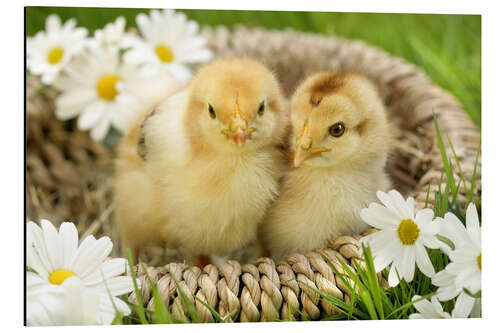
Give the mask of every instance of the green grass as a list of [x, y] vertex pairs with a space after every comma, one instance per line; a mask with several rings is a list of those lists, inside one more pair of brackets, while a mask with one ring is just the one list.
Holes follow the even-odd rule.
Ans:
[[[385, 50], [394, 55], [400, 56], [424, 69], [433, 81], [449, 91], [460, 101], [471, 118], [477, 125], [481, 126], [481, 17], [477, 15], [384, 14], [372, 13], [340, 13], [318, 12], [206, 10], [184, 10], [189, 18], [210, 26], [223, 25], [231, 27], [237, 24], [243, 24], [274, 29], [292, 28], [297, 30], [327, 34], [335, 34], [346, 38], [360, 39]], [[128, 26], [135, 26], [135, 15], [140, 12], [148, 12], [148, 9], [93, 8], [50, 7], [27, 7], [27, 34], [31, 36], [44, 27], [45, 18], [51, 13], [56, 13], [64, 19], [75, 17], [80, 25], [87, 27], [91, 32], [121, 15], [126, 17]]]

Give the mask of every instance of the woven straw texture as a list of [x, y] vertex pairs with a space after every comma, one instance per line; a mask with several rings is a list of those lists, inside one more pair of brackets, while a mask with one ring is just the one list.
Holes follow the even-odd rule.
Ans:
[[[434, 128], [433, 113], [436, 113], [441, 130], [448, 134], [453, 144], [469, 189], [476, 155], [480, 142], [480, 133], [453, 96], [432, 83], [422, 71], [415, 66], [362, 42], [291, 31], [269, 31], [257, 28], [236, 27], [233, 31], [223, 27], [213, 28], [204, 28], [202, 32], [216, 56], [249, 56], [260, 60], [274, 70], [281, 82], [285, 94], [289, 96], [304, 77], [317, 71], [331, 69], [340, 72], [358, 72], [368, 77], [377, 85], [398, 132], [398, 144], [391, 157], [387, 167], [396, 188], [404, 195], [414, 195], [418, 207], [423, 207], [429, 189], [429, 200], [433, 203], [435, 191], [446, 178], [442, 179], [443, 167]], [[284, 261], [277, 263], [268, 258], [261, 258], [251, 264], [242, 264], [231, 260], [217, 266], [209, 265], [202, 268], [166, 261], [179, 260], [160, 245], [152, 246], [141, 253], [149, 277], [157, 283], [161, 296], [174, 315], [181, 317], [180, 310], [187, 316], [187, 310], [176, 289], [174, 278], [195, 306], [202, 322], [214, 322], [214, 317], [194, 296], [209, 304], [223, 316], [235, 311], [231, 321], [264, 321], [289, 318], [289, 312], [296, 320], [301, 318], [293, 309], [297, 309], [313, 319], [335, 314], [334, 309], [300, 281], [346, 301], [350, 299], [348, 290], [327, 264], [328, 259], [342, 272], [338, 259], [352, 267], [354, 261], [359, 260], [359, 235], [339, 237], [329, 248], [317, 250], [307, 254], [292, 254]], [[41, 92], [38, 78], [28, 77], [27, 87], [27, 214], [29, 219], [36, 220], [47, 218], [56, 223], [66, 220], [75, 221], [82, 237], [89, 234], [110, 236], [115, 245], [112, 255], [120, 255], [119, 238], [113, 219], [112, 195], [111, 190], [113, 149], [91, 141], [87, 133], [76, 130], [75, 121], [61, 122], [54, 118], [54, 92]], [[142, 296], [145, 305], [152, 307], [151, 290], [142, 267], [136, 270], [143, 283]], [[479, 159], [476, 178], [477, 192], [481, 190], [481, 160]], [[458, 199], [463, 203], [466, 198], [462, 189]], [[445, 142], [449, 157], [454, 154]], [[137, 298], [133, 292], [128, 298], [133, 301]]]

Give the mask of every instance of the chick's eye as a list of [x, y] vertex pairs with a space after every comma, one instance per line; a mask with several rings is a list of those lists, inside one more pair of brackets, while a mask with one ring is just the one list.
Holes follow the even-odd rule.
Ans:
[[265, 109], [265, 104], [266, 103], [262, 102], [259, 107], [258, 112], [258, 113], [261, 117], [264, 113]]
[[341, 122], [337, 122], [339, 123], [336, 123], [329, 128], [329, 132], [331, 136], [335, 137], [339, 137], [343, 135], [345, 131], [345, 127], [343, 123]]
[[208, 108], [209, 114], [212, 119], [215, 119], [216, 118], [216, 114], [212, 106], [209, 103]]

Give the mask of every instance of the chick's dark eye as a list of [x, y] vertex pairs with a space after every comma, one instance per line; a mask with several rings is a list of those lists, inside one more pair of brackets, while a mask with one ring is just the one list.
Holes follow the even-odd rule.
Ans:
[[329, 128], [329, 132], [331, 136], [335, 137], [339, 137], [343, 135], [345, 131], [345, 127], [343, 123], [341, 122], [337, 122], [339, 123], [336, 123]]
[[258, 113], [261, 117], [264, 113], [265, 109], [265, 104], [266, 103], [262, 102], [259, 107], [258, 112]]
[[208, 108], [209, 114], [212, 119], [215, 119], [216, 118], [216, 114], [212, 106], [209, 103]]

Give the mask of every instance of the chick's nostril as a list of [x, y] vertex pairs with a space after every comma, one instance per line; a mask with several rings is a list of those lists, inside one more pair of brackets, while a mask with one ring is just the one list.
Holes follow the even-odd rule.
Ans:
[[240, 128], [243, 132], [244, 131], [247, 129], [248, 125], [247, 121], [239, 116], [238, 114], [237, 116], [232, 119], [231, 122], [230, 127], [232, 131], [236, 131]]

